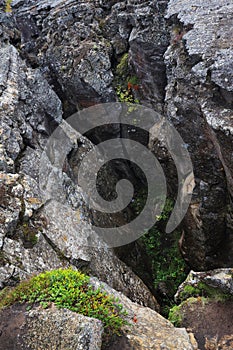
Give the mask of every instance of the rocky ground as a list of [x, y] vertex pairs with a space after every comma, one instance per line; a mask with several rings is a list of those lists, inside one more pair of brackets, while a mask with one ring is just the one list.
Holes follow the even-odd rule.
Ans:
[[[56, 167], [52, 161], [48, 162], [47, 173], [40, 174], [40, 160], [48, 138], [59, 124], [75, 112], [99, 103], [112, 102], [123, 99], [130, 85], [130, 98], [164, 115], [176, 128], [182, 137], [193, 162], [195, 185], [190, 206], [180, 228], [182, 233], [179, 244], [184, 259], [192, 270], [201, 271], [231, 267], [233, 262], [233, 113], [233, 49], [232, 45], [233, 7], [229, 0], [179, 0], [127, 0], [123, 1], [107, 0], [31, 0], [7, 2], [0, 0], [0, 137], [0, 192], [1, 198], [0, 227], [0, 287], [14, 286], [22, 279], [44, 270], [70, 266], [83, 270], [105, 283], [112, 293], [122, 293], [120, 297], [132, 314], [137, 314], [138, 320], [111, 348], [150, 349], [196, 349], [196, 344], [184, 329], [178, 330], [156, 312], [160, 308], [150, 285], [146, 285], [131, 268], [127, 258], [127, 265], [104, 243], [99, 241], [91, 225], [91, 220], [103, 223], [106, 218], [90, 213], [85, 203], [86, 194], [80, 186], [73, 181], [81, 160], [96, 142], [110, 138], [119, 138], [126, 135], [127, 127], [104, 128], [92, 136], [75, 135], [74, 143], [68, 143], [55, 151], [53, 159], [58, 160], [63, 147], [67, 152], [62, 169]], [[232, 303], [212, 301], [205, 305], [197, 302], [195, 307], [188, 310], [183, 326], [192, 329], [202, 350], [207, 338], [206, 349], [231, 349], [232, 335]], [[9, 310], [2, 311], [0, 343], [4, 350], [23, 347], [15, 343], [15, 336], [22, 325], [26, 327], [34, 312], [28, 313], [16, 305]], [[151, 149], [161, 163], [167, 178], [169, 196], [175, 200], [177, 194], [177, 172], [172, 158], [157, 141], [156, 137], [146, 138], [144, 133], [138, 132], [136, 138]], [[85, 349], [100, 349], [102, 326], [97, 320], [91, 321], [61, 310], [62, 317], [90, 327]], [[119, 172], [127, 175], [137, 187], [141, 186], [140, 172], [125, 165], [116, 164], [111, 171], [111, 176], [102, 173], [102, 184], [109, 180], [111, 185], [115, 183]], [[40, 176], [53, 193], [62, 193], [61, 197], [45, 198], [39, 183]], [[42, 319], [53, 320], [52, 311], [37, 311]], [[71, 347], [55, 337], [54, 345], [66, 350]], [[125, 222], [125, 214], [120, 213], [114, 217], [118, 226]], [[56, 332], [67, 332], [62, 322], [56, 325]], [[95, 247], [87, 247], [88, 237], [92, 237]], [[146, 260], [138, 262], [146, 270]], [[36, 348], [46, 348], [43, 341]], [[121, 256], [127, 255], [127, 245]], [[72, 338], [76, 345], [81, 340]], [[91, 337], [97, 331], [99, 338]], [[105, 196], [108, 190], [103, 188]]]

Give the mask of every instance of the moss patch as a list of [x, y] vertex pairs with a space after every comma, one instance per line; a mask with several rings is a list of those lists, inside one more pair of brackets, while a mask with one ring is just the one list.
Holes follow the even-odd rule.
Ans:
[[191, 297], [199, 297], [197, 296], [208, 298], [217, 301], [233, 300], [233, 296], [228, 293], [225, 293], [219, 289], [209, 286], [203, 282], [199, 282], [196, 286], [188, 285], [184, 286], [183, 291], [180, 293], [179, 298], [180, 301], [183, 301]]
[[0, 308], [6, 307], [18, 302], [31, 304], [40, 303], [42, 307], [46, 308], [50, 306], [52, 303], [61, 308], [66, 308], [70, 310], [81, 314], [85, 316], [96, 318], [102, 321], [107, 331], [109, 332], [118, 334], [122, 326], [127, 323], [125, 320], [126, 313], [116, 299], [100, 289], [95, 290], [89, 283], [89, 278], [88, 276], [70, 268], [71, 269], [61, 269], [45, 272], [33, 277], [28, 280], [22, 282], [7, 294], [3, 296], [0, 302]]

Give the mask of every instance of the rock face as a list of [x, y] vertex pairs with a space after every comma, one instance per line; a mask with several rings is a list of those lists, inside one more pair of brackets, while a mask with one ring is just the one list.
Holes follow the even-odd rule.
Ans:
[[127, 350], [134, 349], [153, 349], [158, 350], [162, 348], [167, 349], [182, 349], [193, 350], [197, 349], [197, 344], [191, 333], [189, 335], [185, 329], [176, 328], [159, 314], [148, 308], [142, 307], [137, 304], [132, 302], [121, 293], [115, 291], [105, 284], [100, 283], [96, 278], [92, 278], [91, 282], [96, 288], [101, 287], [109, 293], [118, 298], [120, 302], [128, 313], [127, 317], [130, 324], [130, 326], [124, 326], [121, 337], [117, 340], [109, 345], [108, 349], [117, 349], [120, 347]]
[[[2, 170], [13, 172], [21, 172], [36, 179], [36, 170], [32, 159], [40, 159], [40, 153], [37, 146], [43, 147], [48, 136], [61, 121], [62, 115], [68, 117], [78, 109], [100, 102], [108, 102], [117, 100], [115, 90], [116, 68], [124, 54], [128, 54], [129, 67], [126, 76], [121, 76], [121, 83], [127, 84], [127, 76], [136, 76], [139, 82], [138, 94], [141, 102], [165, 113], [180, 133], [191, 155], [194, 168], [196, 186], [193, 195], [192, 202], [184, 221], [181, 249], [186, 260], [193, 269], [200, 270], [230, 265], [232, 261], [232, 189], [233, 185], [232, 174], [232, 50], [230, 40], [232, 33], [231, 17], [232, 7], [227, 1], [212, 1], [203, 5], [197, 1], [163, 1], [151, 2], [131, 1], [113, 2], [92, 1], [75, 3], [74, 1], [16, 1], [12, 2], [13, 14], [2, 15], [1, 80], [2, 93], [1, 100], [4, 116], [3, 123]], [[175, 197], [176, 180], [175, 169], [170, 170], [169, 162], [167, 175], [171, 188], [171, 195]], [[32, 205], [34, 211], [41, 205], [34, 203], [27, 206], [29, 211]], [[80, 199], [80, 192], [75, 195], [76, 206]], [[120, 137], [120, 130], [116, 129], [113, 134]], [[166, 155], [162, 161], [166, 165]]]
[[[0, 169], [0, 192], [1, 198], [0, 227], [0, 287], [10, 286], [32, 274], [44, 270], [72, 265], [86, 270], [116, 290], [125, 294], [120, 297], [132, 317], [137, 316], [129, 335], [125, 329], [121, 343], [112, 346], [134, 349], [150, 348], [155, 349], [194, 349], [185, 330], [177, 330], [152, 310], [143, 308], [139, 304], [159, 311], [159, 306], [147, 287], [115, 254], [107, 245], [100, 244], [90, 224], [92, 217], [85, 204], [86, 193], [72, 180], [79, 162], [94, 144], [107, 137], [123, 137], [127, 134], [127, 128], [117, 126], [111, 129], [105, 128], [97, 133], [96, 139], [75, 135], [76, 139], [73, 144], [66, 145], [67, 155], [62, 169], [57, 169], [50, 161], [47, 174], [42, 174], [52, 190], [58, 186], [63, 194], [58, 203], [50, 198], [44, 198], [39, 183], [41, 156], [49, 137], [61, 122], [78, 110], [100, 103], [118, 101], [117, 90], [131, 89], [133, 98], [163, 114], [176, 128], [182, 137], [192, 159], [195, 177], [195, 188], [190, 206], [182, 224], [183, 233], [180, 242], [180, 249], [189, 266], [197, 271], [231, 266], [233, 262], [233, 127], [232, 123], [233, 93], [232, 5], [229, 1], [169, 0], [148, 1], [134, 0], [117, 1], [99, 0], [78, 1], [70, 0], [12, 0], [12, 12], [5, 13], [5, 1], [0, 0], [0, 118], [1, 122]], [[158, 157], [166, 171], [170, 197], [176, 198], [177, 175], [174, 163], [165, 150], [158, 150], [156, 141], [150, 140], [150, 148]], [[53, 311], [40, 311], [38, 318], [53, 322]], [[138, 133], [137, 140], [147, 145], [147, 137], [142, 133]], [[99, 336], [103, 330], [98, 322], [93, 324]], [[74, 316], [62, 310], [68, 324]], [[138, 172], [131, 169], [130, 175], [137, 183]], [[87, 243], [90, 235], [96, 244], [92, 249]], [[112, 172], [113, 178], [120, 169], [126, 173], [128, 169], [119, 167]], [[56, 184], [50, 180], [55, 172], [58, 180]], [[53, 155], [55, 160], [59, 158], [60, 152], [59, 148]], [[215, 284], [221, 276], [208, 278]], [[28, 320], [34, 317], [34, 311], [27, 314]], [[120, 214], [118, 224], [125, 218]], [[100, 340], [92, 338], [94, 344]], [[129, 301], [126, 296], [138, 304]]]
[[229, 297], [233, 297], [233, 271], [232, 267], [227, 269], [218, 269], [210, 271], [204, 272], [197, 272], [191, 271], [184, 282], [180, 285], [177, 292], [175, 296], [176, 301], [178, 300], [182, 300], [182, 292], [184, 292], [185, 286], [190, 286], [196, 288], [201, 282], [208, 287], [214, 288], [217, 294], [222, 294]]
[[[133, 93], [144, 104], [164, 114], [174, 125], [182, 137], [192, 158], [196, 184], [190, 206], [183, 223], [183, 234], [179, 244], [184, 257], [193, 270], [203, 270], [232, 265], [233, 253], [233, 219], [232, 204], [233, 190], [232, 167], [233, 141], [232, 118], [233, 89], [232, 82], [232, 4], [226, 0], [201, 2], [197, 0], [165, 1], [143, 1], [139, 0], [113, 1], [92, 0], [86, 1], [60, 0], [12, 0], [12, 13], [0, 12], [0, 96], [1, 138], [0, 159], [1, 181], [0, 190], [2, 201], [0, 241], [0, 267], [1, 287], [12, 284], [34, 272], [69, 265], [88, 269], [91, 273], [139, 303], [158, 310], [158, 304], [142, 281], [106, 246], [99, 247], [97, 237], [95, 248], [86, 248], [88, 236], [94, 237], [90, 223], [90, 214], [84, 203], [85, 195], [80, 187], [72, 182], [73, 169], [69, 157], [64, 162], [64, 168], [57, 171], [60, 185], [64, 195], [60, 204], [44, 200], [38, 185], [41, 155], [49, 136], [62, 121], [78, 110], [99, 103], [117, 100], [116, 85], [120, 82], [122, 88], [127, 87], [128, 79], [137, 80]], [[162, 151], [160, 159], [166, 168], [171, 197], [176, 197], [176, 172], [171, 160]], [[77, 135], [76, 144], [70, 146], [69, 152], [74, 152], [77, 163], [93, 144], [85, 137]], [[103, 130], [102, 134], [117, 137], [125, 135], [125, 131], [117, 126], [113, 131]], [[51, 163], [49, 176], [58, 170]], [[151, 140], [151, 149], [156, 153], [156, 146]], [[4, 10], [5, 2], [0, 0], [0, 8]], [[127, 65], [122, 64], [127, 56]], [[53, 157], [59, 157], [59, 150]], [[70, 204], [70, 212], [65, 210]]]
[[1, 343], [2, 349], [42, 349], [48, 348], [53, 349], [68, 350], [72, 349], [79, 350], [96, 350], [101, 349], [103, 327], [101, 321], [80, 315], [65, 309], [60, 309], [52, 308], [48, 310], [44, 310], [40, 308], [35, 308], [28, 312], [21, 307], [12, 307], [1, 312], [1, 319], [4, 325], [1, 330]]
[[[87, 237], [93, 234], [84, 203], [82, 190], [72, 182], [65, 171], [60, 171], [61, 186], [65, 194], [65, 203], [71, 203], [71, 211], [65, 213], [63, 204], [44, 201], [39, 186], [39, 172], [41, 155], [49, 136], [56, 127], [62, 120], [62, 102], [51, 86], [52, 82], [47, 75], [45, 66], [36, 67], [32, 57], [37, 57], [38, 52], [31, 48], [29, 58], [26, 53], [27, 49], [30, 45], [31, 35], [36, 28], [36, 24], [29, 23], [27, 29], [20, 27], [21, 13], [28, 13], [27, 3], [15, 2], [19, 9], [16, 17], [18, 26], [11, 14], [7, 15], [1, 13], [1, 41], [0, 54], [2, 63], [0, 68], [1, 90], [1, 102], [0, 106], [1, 126], [1, 196], [3, 200], [1, 210], [1, 265], [0, 269], [1, 287], [11, 285], [33, 273], [48, 269], [65, 266], [71, 264], [79, 268], [88, 267], [89, 271], [138, 302], [158, 310], [158, 304], [147, 288], [139, 278], [105, 246], [100, 249], [97, 241], [95, 248], [86, 248]], [[37, 4], [46, 18], [50, 12], [46, 2], [37, 3], [29, 2], [36, 15]], [[58, 18], [54, 14], [63, 10], [66, 2], [51, 2], [52, 10], [56, 22]], [[88, 142], [84, 137], [81, 144]], [[56, 171], [51, 164], [51, 172]], [[49, 30], [49, 23], [45, 29]], [[88, 4], [93, 8], [93, 4]]]
[[232, 149], [233, 145], [232, 132], [232, 104], [233, 100], [232, 73], [232, 57], [233, 53], [231, 41], [232, 33], [232, 5], [226, 1], [208, 1], [204, 3], [184, 0], [184, 1], [170, 1], [168, 6], [167, 17], [171, 26], [171, 43], [165, 54], [168, 84], [166, 90], [165, 106], [168, 117], [180, 133], [187, 146], [193, 162], [196, 186], [194, 190], [192, 201], [184, 223], [184, 234], [182, 242], [182, 252], [193, 268], [199, 270], [232, 265], [232, 191], [233, 187], [232, 176]]

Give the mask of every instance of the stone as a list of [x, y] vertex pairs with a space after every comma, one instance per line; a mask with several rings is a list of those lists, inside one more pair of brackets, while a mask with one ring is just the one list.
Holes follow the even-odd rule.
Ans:
[[197, 350], [197, 344], [194, 338], [183, 328], [175, 328], [172, 324], [157, 313], [149, 308], [146, 308], [132, 302], [121, 293], [115, 291], [104, 283], [102, 283], [95, 278], [91, 278], [90, 282], [96, 288], [101, 287], [108, 293], [119, 299], [119, 301], [127, 312], [128, 312], [127, 319], [130, 324], [129, 326], [123, 326], [122, 330], [122, 334], [120, 338], [110, 344], [108, 349], [117, 349], [120, 345], [125, 349], [133, 349], [137, 350], [146, 349], [152, 349], [156, 350], [163, 349]]
[[[101, 349], [103, 326], [101, 321], [78, 314], [66, 309], [58, 309], [53, 307], [44, 311], [41, 307], [35, 308], [29, 311], [25, 311], [23, 307], [12, 307], [1, 311], [1, 320], [6, 322], [4, 329], [1, 322], [1, 344], [6, 350], [15, 349], [44, 349], [48, 348], [53, 349], [68, 350], [72, 349], [81, 350], [97, 350]], [[11, 322], [15, 324], [15, 329], [11, 329], [12, 326]]]
[[196, 270], [207, 270], [219, 267], [227, 267], [232, 265], [232, 191], [233, 187], [232, 174], [232, 160], [228, 157], [232, 152], [232, 78], [232, 49], [229, 38], [232, 37], [232, 28], [231, 21], [232, 5], [226, 1], [208, 1], [204, 3], [184, 0], [184, 1], [170, 1], [168, 5], [167, 17], [171, 34], [171, 42], [165, 54], [165, 59], [168, 83], [166, 89], [165, 108], [169, 119], [177, 129], [184, 141], [191, 156], [195, 175], [195, 186], [190, 207], [184, 220], [181, 248], [184, 257], [191, 267]]
[[[1, 44], [0, 51], [1, 60], [0, 75], [2, 90], [0, 110], [1, 122], [1, 172], [1, 190], [4, 200], [1, 210], [1, 265], [0, 269], [1, 287], [14, 284], [31, 274], [44, 270], [72, 265], [78, 268], [89, 266], [92, 273], [116, 288], [123, 291], [134, 300], [158, 310], [159, 306], [154, 297], [142, 281], [122, 262], [117, 258], [113, 251], [109, 250], [106, 243], [101, 250], [97, 239], [93, 248], [88, 248], [87, 241], [88, 236], [95, 237], [90, 224], [90, 216], [84, 203], [85, 195], [80, 187], [73, 183], [69, 176], [71, 169], [67, 161], [63, 169], [59, 169], [60, 182], [61, 204], [48, 201], [52, 198], [44, 197], [42, 189], [39, 183], [43, 176], [40, 171], [42, 152], [50, 135], [61, 122], [63, 117], [62, 102], [51, 85], [51, 81], [46, 73], [46, 67], [47, 63], [43, 66], [41, 57], [41, 68], [26, 55], [35, 50], [29, 45], [31, 38], [28, 31], [28, 24], [32, 26], [35, 36], [40, 32], [32, 23], [20, 22], [30, 6], [33, 16], [37, 16], [38, 24], [41, 19], [41, 13], [47, 14], [49, 18], [44, 18], [46, 31], [58, 26], [57, 14], [62, 14], [64, 2], [53, 2], [51, 14], [46, 2], [41, 2], [34, 7], [31, 2], [24, 3], [16, 2], [18, 27], [21, 34], [21, 48], [17, 40], [15, 46], [9, 43], [18, 34], [11, 30], [14, 21], [11, 14], [3, 16], [1, 25], [4, 30], [5, 36], [0, 35]], [[90, 88], [97, 94], [102, 94], [101, 89], [105, 89], [111, 82], [110, 62], [109, 57], [111, 49], [106, 45], [106, 65], [101, 63], [104, 58], [102, 50], [104, 44], [99, 43], [97, 48], [93, 48], [93, 44], [82, 45], [85, 50], [89, 47], [86, 57], [92, 57], [94, 67], [101, 66], [104, 71], [108, 70], [107, 75], [97, 83], [101, 85]], [[64, 19], [64, 24], [74, 29], [71, 25], [74, 20], [70, 13], [75, 10], [78, 17], [79, 10], [70, 3], [66, 10], [68, 14]], [[80, 9], [91, 21], [93, 4], [84, 2]], [[92, 147], [92, 143], [80, 135], [77, 143], [86, 144], [85, 153]], [[49, 172], [46, 180], [51, 187], [50, 191], [55, 192], [57, 188], [53, 182], [49, 183]], [[64, 205], [69, 203], [71, 209], [63, 212]], [[66, 41], [70, 38], [77, 39], [72, 33], [67, 34]], [[52, 173], [58, 170], [52, 166], [47, 169]], [[68, 145], [67, 152], [72, 150], [73, 145]], [[61, 75], [65, 74], [66, 70], [60, 69]], [[95, 83], [100, 79], [95, 75]], [[76, 84], [82, 77], [75, 79]], [[73, 84], [72, 92], [76, 95]], [[74, 70], [78, 72], [78, 65]], [[41, 38], [46, 36], [45, 31]]]

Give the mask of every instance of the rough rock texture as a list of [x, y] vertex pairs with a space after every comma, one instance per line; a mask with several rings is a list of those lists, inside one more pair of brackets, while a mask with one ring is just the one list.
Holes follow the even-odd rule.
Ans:
[[198, 287], [199, 282], [203, 282], [206, 286], [210, 286], [216, 290], [216, 293], [228, 295], [226, 296], [230, 297], [228, 296], [233, 296], [233, 271], [232, 267], [227, 269], [218, 269], [210, 271], [204, 272], [198, 272], [190, 271], [190, 272], [185, 281], [180, 285], [176, 294], [175, 297], [176, 300], [179, 300], [181, 294], [184, 289], [185, 286], [189, 286]]
[[[18, 31], [14, 16], [1, 14], [0, 46], [1, 66], [1, 102], [0, 106], [1, 126], [1, 197], [3, 198], [1, 210], [1, 265], [0, 270], [1, 286], [13, 284], [19, 279], [27, 277], [31, 273], [72, 264], [78, 268], [87, 267], [91, 272], [117, 289], [122, 291], [134, 300], [158, 310], [158, 304], [147, 288], [140, 279], [105, 246], [100, 251], [98, 241], [94, 249], [85, 247], [89, 235], [95, 236], [91, 229], [84, 204], [82, 190], [72, 182], [65, 171], [59, 170], [60, 181], [64, 195], [64, 203], [70, 203], [70, 210], [66, 213], [63, 209], [63, 204], [59, 204], [49, 201], [45, 202], [38, 184], [41, 155], [49, 136], [62, 119], [62, 105], [61, 101], [46, 79], [46, 67], [37, 68], [27, 56], [27, 62], [21, 58], [25, 57], [24, 48], [26, 31], [22, 28]], [[62, 12], [59, 7], [53, 9], [51, 15]], [[44, 3], [45, 13], [49, 14], [46, 1]], [[18, 6], [24, 8], [21, 2], [16, 2]], [[51, 166], [51, 172], [56, 171], [55, 167]], [[60, 2], [54, 2], [54, 7], [58, 6]], [[47, 25], [47, 30], [51, 27]]]
[[232, 265], [232, 196], [233, 192], [232, 167], [233, 142], [232, 125], [232, 108], [233, 96], [232, 77], [233, 73], [232, 66], [233, 57], [232, 38], [232, 4], [228, 1], [187, 1], [170, 1], [168, 6], [167, 17], [171, 26], [171, 43], [165, 54], [168, 84], [166, 88], [166, 109], [168, 117], [180, 133], [187, 146], [193, 162], [196, 186], [194, 190], [192, 201], [184, 222], [184, 235], [181, 243], [183, 254], [193, 269], [199, 270]]
[[[52, 191], [55, 183], [51, 182], [51, 174], [56, 173], [62, 196], [59, 203], [43, 197], [39, 185], [39, 174], [41, 155], [49, 136], [62, 121], [78, 110], [102, 102], [117, 101], [116, 86], [119, 82], [123, 88], [127, 87], [129, 77], [138, 79], [133, 94], [142, 103], [164, 113], [180, 133], [192, 158], [196, 184], [191, 204], [183, 223], [183, 232], [180, 242], [181, 252], [188, 263], [195, 271], [233, 265], [233, 212], [232, 208], [233, 186], [233, 139], [232, 118], [233, 98], [232, 5], [230, 1], [170, 0], [127, 0], [123, 1], [93, 0], [86, 1], [66, 0], [12, 0], [12, 13], [0, 12], [0, 117], [1, 123], [0, 168], [1, 222], [0, 241], [0, 286], [13, 285], [20, 279], [39, 271], [70, 265], [85, 269], [134, 301], [157, 310], [159, 305], [141, 280], [105, 246], [100, 247], [98, 240], [91, 228], [90, 215], [84, 203], [85, 195], [80, 187], [72, 181], [72, 161], [79, 162], [93, 144], [84, 137], [78, 136], [73, 144], [63, 146], [75, 156], [64, 160], [64, 168], [58, 169], [51, 163], [48, 168], [48, 181]], [[127, 301], [139, 321], [134, 324], [131, 336], [125, 332], [121, 346], [138, 349], [145, 348], [192, 349], [186, 332], [177, 330], [154, 312]], [[176, 197], [177, 177], [174, 165], [166, 152], [156, 149], [157, 144], [151, 140], [150, 147], [158, 155], [168, 178], [169, 195]], [[119, 137], [126, 134], [124, 129], [117, 126], [112, 131], [104, 129], [93, 142], [97, 142], [107, 136]], [[89, 235], [97, 243], [95, 248], [86, 248]], [[127, 66], [119, 67], [126, 53], [128, 58]], [[0, 10], [4, 10], [6, 1], [0, 0]], [[146, 143], [143, 133], [137, 137]], [[220, 279], [211, 276], [211, 284]], [[59, 158], [59, 150], [53, 157]]]
[[186, 350], [197, 349], [197, 344], [191, 333], [190, 336], [184, 328], [175, 328], [172, 324], [157, 313], [150, 309], [141, 306], [131, 301], [121, 293], [115, 291], [107, 285], [100, 282], [95, 278], [92, 278], [90, 282], [96, 288], [101, 287], [109, 293], [118, 298], [120, 302], [128, 313], [127, 318], [131, 325], [129, 326], [124, 326], [122, 330], [122, 337], [109, 345], [109, 349], [116, 349], [120, 347], [127, 350], [136, 349], [152, 349], [156, 350], [163, 349], [175, 349]]
[[191, 271], [186, 279], [179, 287], [175, 297], [176, 303], [182, 302], [177, 309], [177, 321], [179, 318], [179, 326], [185, 327], [193, 332], [198, 343], [199, 348], [204, 350], [213, 349], [229, 349], [232, 347], [233, 339], [233, 328], [232, 324], [233, 310], [233, 271], [232, 267], [227, 269], [220, 269], [204, 272], [197, 272]]
[[46, 310], [39, 308], [35, 308], [28, 312], [24, 310], [24, 307], [18, 306], [14, 306], [1, 312], [1, 349], [29, 349], [33, 350], [44, 349], [51, 349], [68, 350], [72, 349], [79, 350], [96, 350], [101, 349], [103, 326], [99, 320], [83, 316], [66, 309], [57, 309], [54, 307], [50, 309]]
[[232, 310], [233, 306], [233, 302], [228, 300], [228, 301], [221, 302], [213, 300], [206, 300], [201, 298], [190, 298], [181, 304], [179, 311], [181, 317], [180, 326], [184, 327], [193, 333], [198, 344], [198, 348], [201, 350], [212, 350], [218, 349], [225, 350], [232, 349], [233, 339], [233, 331], [232, 320], [233, 314]]
[[[3, 43], [8, 41], [13, 45], [2, 47], [1, 60], [1, 85], [3, 90], [2, 103], [8, 99], [8, 103], [19, 99], [22, 106], [27, 105], [26, 111], [28, 123], [22, 123], [22, 111], [14, 112], [17, 123], [10, 134], [11, 117], [9, 112], [3, 137], [11, 142], [9, 151], [2, 164], [5, 170], [14, 168], [12, 159], [21, 164], [17, 167], [32, 172], [31, 159], [39, 156], [34, 143], [43, 143], [46, 134], [50, 133], [61, 118], [61, 100], [64, 114], [66, 118], [78, 109], [98, 103], [116, 100], [115, 85], [117, 66], [125, 53], [129, 53], [128, 76], [137, 76], [139, 82], [136, 93], [141, 102], [165, 113], [180, 133], [192, 157], [196, 185], [190, 207], [184, 221], [184, 231], [181, 242], [181, 249], [186, 260], [196, 271], [231, 265], [233, 253], [232, 195], [233, 193], [232, 166], [233, 139], [232, 132], [232, 5], [228, 0], [202, 2], [197, 0], [167, 1], [84, 1], [61, 0], [38, 1], [30, 0], [24, 1], [16, 0], [12, 2], [13, 15], [1, 16], [6, 25], [1, 32]], [[162, 161], [168, 169], [167, 174], [171, 194], [175, 199], [176, 179], [175, 171], [163, 154]], [[27, 64], [27, 70], [18, 80], [14, 74], [19, 56], [27, 61], [20, 68]], [[6, 88], [6, 67], [9, 63], [9, 54], [11, 58], [9, 77], [11, 83]], [[37, 81], [28, 88], [23, 75], [29, 75]], [[30, 110], [32, 95], [38, 100], [34, 112]], [[35, 132], [35, 128], [41, 133], [38, 142]], [[21, 87], [19, 98], [16, 86], [18, 82]], [[7, 153], [7, 146], [4, 141], [3, 153]], [[47, 91], [42, 102], [42, 89]], [[121, 130], [117, 129], [114, 134], [119, 136]], [[24, 157], [20, 157], [23, 149]]]

